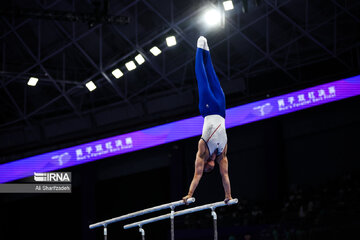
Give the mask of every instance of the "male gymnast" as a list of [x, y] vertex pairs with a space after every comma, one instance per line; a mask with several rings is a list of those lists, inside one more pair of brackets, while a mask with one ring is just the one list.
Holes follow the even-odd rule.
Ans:
[[205, 37], [200, 36], [197, 42], [197, 48], [195, 64], [195, 70], [199, 93], [199, 109], [201, 114], [204, 118], [204, 120], [201, 138], [198, 143], [198, 150], [196, 154], [194, 175], [187, 195], [183, 199], [185, 203], [193, 194], [204, 172], [208, 172], [212, 171], [215, 165], [215, 160], [219, 165], [219, 170], [222, 178], [222, 182], [225, 194], [225, 203], [232, 199], [230, 183], [228, 172], [227, 143], [227, 138], [225, 126], [225, 97], [212, 64], [208, 45]]

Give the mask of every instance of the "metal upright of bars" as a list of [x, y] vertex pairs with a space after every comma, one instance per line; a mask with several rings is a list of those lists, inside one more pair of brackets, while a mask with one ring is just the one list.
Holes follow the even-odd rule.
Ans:
[[[174, 214], [174, 208], [178, 206], [183, 205], [186, 203], [182, 200], [178, 200], [180, 201], [177, 201], [149, 208], [131, 213], [114, 218], [113, 218], [99, 222], [89, 225], [89, 229], [94, 229], [99, 227], [103, 227], [104, 229], [104, 239], [107, 240], [107, 226], [110, 224], [121, 221], [139, 216], [150, 213], [158, 211], [169, 208], [171, 209], [171, 213], [168, 215]], [[195, 202], [195, 198], [190, 198], [186, 201], [188, 205], [189, 204]], [[145, 239], [145, 232], [140, 226], [139, 230], [142, 235], [143, 239]], [[173, 226], [173, 221], [172, 224]]]
[[[204, 210], [209, 209], [211, 210], [211, 214], [213, 218], [214, 230], [214, 240], [218, 240], [217, 227], [217, 215], [215, 211], [216, 208], [219, 207], [236, 204], [238, 203], [238, 199], [232, 199], [226, 203], [223, 201], [218, 202], [204, 205], [188, 209], [187, 209], [172, 213], [163, 215], [156, 217], [129, 224], [125, 225], [123, 229], [128, 229], [136, 227], [139, 227], [139, 232], [141, 233], [142, 239], [143, 240], [145, 240], [145, 230], [143, 229], [143, 225], [150, 224], [148, 223], [156, 222], [161, 220], [168, 219], [168, 218], [173, 219], [174, 217], [188, 214]], [[173, 237], [173, 228], [172, 230], [172, 239]]]

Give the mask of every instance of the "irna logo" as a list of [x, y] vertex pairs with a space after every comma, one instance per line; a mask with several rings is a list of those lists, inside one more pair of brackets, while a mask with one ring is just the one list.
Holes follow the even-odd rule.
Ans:
[[34, 172], [34, 180], [37, 182], [71, 182], [71, 173], [67, 172], [63, 172], [43, 173], [38, 173]]

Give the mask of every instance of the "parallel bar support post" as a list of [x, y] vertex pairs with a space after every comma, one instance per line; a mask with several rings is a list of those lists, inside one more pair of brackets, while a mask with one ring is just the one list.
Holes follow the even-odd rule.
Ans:
[[172, 205], [171, 210], [170, 216], [171, 226], [171, 240], [174, 240], [174, 208]]
[[145, 240], [145, 231], [140, 224], [139, 229], [140, 234], [141, 232], [142, 240]]
[[215, 211], [215, 208], [211, 208], [211, 214], [213, 218], [214, 235], [214, 240], [218, 240], [217, 224], [217, 215]]
[[104, 240], [107, 240], [107, 227], [108, 226], [104, 225]]

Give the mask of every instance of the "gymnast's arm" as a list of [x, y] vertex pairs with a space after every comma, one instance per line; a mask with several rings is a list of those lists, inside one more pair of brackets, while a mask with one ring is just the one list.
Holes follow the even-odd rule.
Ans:
[[204, 167], [206, 151], [204, 142], [200, 139], [198, 146], [198, 151], [196, 155], [195, 165], [195, 169], [194, 176], [191, 183], [188, 194], [187, 196], [183, 197], [183, 201], [184, 200], [186, 204], [186, 202], [188, 198], [192, 197], [193, 194], [198, 185], [199, 182], [202, 176]]
[[225, 200], [223, 200], [227, 203], [230, 200], [232, 199], [231, 194], [231, 189], [228, 171], [228, 166], [227, 149], [227, 145], [226, 145], [224, 150], [217, 160], [217, 161], [219, 165], [219, 169], [222, 179], [223, 186], [225, 194]]

